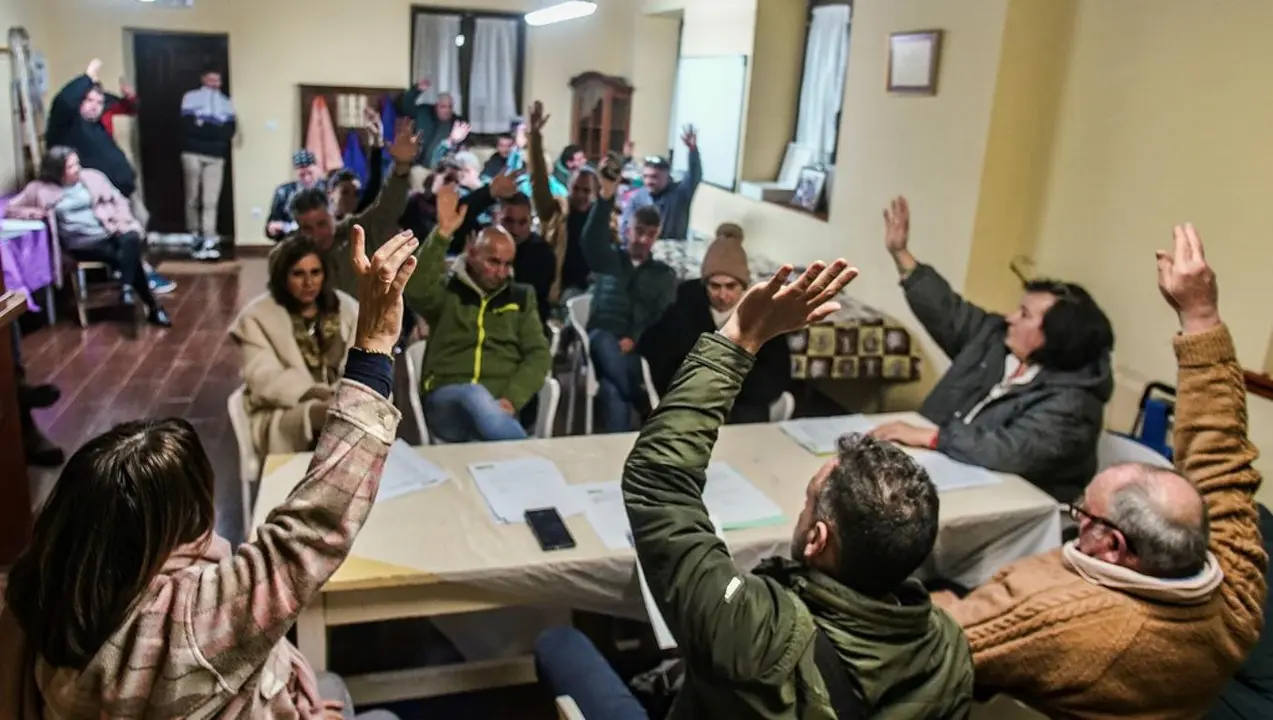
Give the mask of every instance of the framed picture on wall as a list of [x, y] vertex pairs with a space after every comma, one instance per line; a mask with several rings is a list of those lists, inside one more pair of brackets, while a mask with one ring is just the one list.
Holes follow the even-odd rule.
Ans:
[[822, 198], [827, 176], [826, 171], [813, 167], [805, 167], [800, 172], [795, 191], [790, 202], [793, 205], [814, 213], [818, 208]]
[[936, 95], [942, 36], [942, 30], [926, 30], [890, 34], [887, 86], [887, 92], [926, 95]]

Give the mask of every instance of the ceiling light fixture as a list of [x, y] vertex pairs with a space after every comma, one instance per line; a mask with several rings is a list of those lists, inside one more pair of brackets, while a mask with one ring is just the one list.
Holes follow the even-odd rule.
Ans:
[[593, 14], [596, 10], [596, 2], [588, 0], [567, 0], [526, 14], [524, 19], [527, 24], [533, 26], [542, 26], [585, 17]]

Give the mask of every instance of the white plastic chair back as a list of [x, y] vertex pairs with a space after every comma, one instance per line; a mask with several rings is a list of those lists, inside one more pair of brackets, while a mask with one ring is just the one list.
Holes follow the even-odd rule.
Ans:
[[255, 448], [245, 401], [245, 386], [241, 385], [231, 393], [227, 400], [227, 410], [238, 448], [240, 467], [240, 478], [244, 523], [243, 530], [246, 536], [250, 532], [252, 511], [251, 492], [251, 484], [259, 480], [261, 469], [260, 459]]
[[576, 335], [578, 344], [572, 370], [573, 377], [567, 401], [567, 428], [573, 431], [575, 409], [577, 405], [577, 397], [579, 374], [584, 374], [585, 400], [584, 407], [585, 423], [584, 434], [591, 435], [593, 430], [593, 406], [598, 384], [590, 359], [590, 349], [587, 332], [587, 326], [590, 314], [591, 294], [582, 294], [567, 301], [567, 318]]
[[538, 394], [538, 404], [536, 420], [534, 430], [534, 437], [543, 439], [551, 438], [554, 432], [555, 420], [561, 396], [561, 383], [550, 375], [546, 380]]
[[788, 391], [784, 391], [778, 400], [771, 404], [770, 409], [770, 422], [784, 422], [791, 419], [794, 413], [795, 405], [795, 400], [793, 394]]
[[409, 389], [408, 398], [410, 409], [420, 434], [421, 445], [431, 444], [431, 438], [425, 421], [421, 397], [422, 388], [421, 383], [421, 374], [427, 341], [421, 340], [408, 345], [405, 349], [403, 355], [406, 361], [407, 376]]
[[1165, 457], [1139, 442], [1124, 436], [1104, 430], [1099, 438], [1097, 452], [1097, 473], [1114, 465], [1131, 462], [1165, 468], [1173, 468], [1172, 462]]

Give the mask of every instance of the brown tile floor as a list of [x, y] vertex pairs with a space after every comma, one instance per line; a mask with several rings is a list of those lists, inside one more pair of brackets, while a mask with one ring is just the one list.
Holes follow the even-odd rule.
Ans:
[[[81, 330], [64, 310], [57, 326], [35, 328], [22, 338], [23, 359], [31, 382], [57, 384], [63, 396], [55, 406], [36, 412], [36, 421], [49, 438], [69, 454], [88, 439], [122, 421], [148, 417], [182, 416], [195, 426], [217, 472], [217, 532], [237, 543], [243, 537], [236, 445], [226, 411], [226, 398], [240, 383], [238, 355], [225, 332], [241, 307], [265, 288], [265, 259], [250, 259], [215, 265], [165, 264], [160, 269], [178, 281], [178, 290], [163, 299], [173, 319], [173, 328], [138, 327], [113, 315], [109, 307], [90, 315], [90, 327]], [[424, 653], [421, 646], [436, 637], [425, 624], [406, 622], [372, 628], [341, 628], [355, 633], [334, 633], [332, 647], [346, 672], [387, 670], [417, 662]], [[396, 708], [403, 717], [435, 717], [554, 718], [551, 702], [533, 686], [407, 704]], [[41, 502], [57, 477], [57, 470], [33, 470], [36, 503]], [[405, 427], [404, 437], [413, 438], [414, 427]]]

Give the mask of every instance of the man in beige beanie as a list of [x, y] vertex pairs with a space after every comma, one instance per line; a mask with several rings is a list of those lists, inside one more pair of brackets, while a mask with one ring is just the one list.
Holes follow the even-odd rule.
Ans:
[[[723, 223], [717, 228], [716, 238], [705, 254], [699, 279], [688, 280], [679, 285], [675, 302], [663, 315], [659, 322], [642, 336], [638, 349], [649, 364], [654, 385], [660, 395], [665, 394], [673, 377], [701, 334], [717, 331], [732, 314], [746, 289], [752, 284], [746, 252], [743, 246], [744, 230], [736, 223]], [[785, 338], [780, 337], [761, 346], [754, 370], [747, 376], [728, 419], [729, 423], [768, 422], [770, 407], [790, 385], [790, 354]]]

